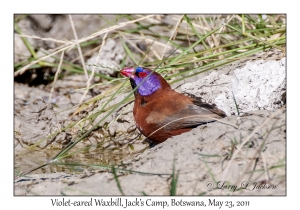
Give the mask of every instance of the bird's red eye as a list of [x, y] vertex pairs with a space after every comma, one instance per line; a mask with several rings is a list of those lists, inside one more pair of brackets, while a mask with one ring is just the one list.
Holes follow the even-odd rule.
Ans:
[[138, 74], [140, 78], [143, 78], [147, 76], [147, 73], [145, 72], [139, 72], [139, 74]]

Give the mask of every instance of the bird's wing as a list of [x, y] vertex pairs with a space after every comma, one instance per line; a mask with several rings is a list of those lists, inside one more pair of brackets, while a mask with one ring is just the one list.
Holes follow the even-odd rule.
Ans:
[[188, 128], [193, 128], [203, 124], [215, 121], [222, 118], [226, 116], [226, 114], [215, 106], [208, 104], [199, 102], [198, 104], [188, 104], [185, 109], [181, 109], [179, 112], [175, 113], [172, 115], [167, 117], [161, 122], [160, 126], [164, 126], [165, 131], [166, 130], [170, 130]]
[[209, 103], [204, 103], [200, 101], [196, 100], [191, 101], [196, 105], [207, 110], [220, 116], [221, 117], [226, 117], [226, 116], [225, 112], [224, 112], [216, 107], [215, 105], [207, 104]]

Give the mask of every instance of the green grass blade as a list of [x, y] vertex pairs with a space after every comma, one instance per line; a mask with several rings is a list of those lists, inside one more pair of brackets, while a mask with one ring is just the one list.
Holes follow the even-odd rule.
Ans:
[[175, 160], [174, 158], [173, 165], [171, 180], [170, 193], [171, 196], [176, 196], [176, 191], [177, 187], [178, 179], [179, 174], [176, 174], [175, 171]]
[[118, 177], [116, 173], [116, 170], [114, 166], [112, 166], [112, 172], [114, 176], [114, 178], [116, 182], [118, 188], [120, 192], [123, 196], [125, 195], [121, 187]]

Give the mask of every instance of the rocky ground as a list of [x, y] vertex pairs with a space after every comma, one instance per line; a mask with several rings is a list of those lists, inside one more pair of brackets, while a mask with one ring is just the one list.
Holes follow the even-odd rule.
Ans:
[[[189, 132], [169, 139], [163, 143], [155, 146], [132, 158], [123, 158], [122, 163], [126, 165], [126, 169], [134, 171], [130, 173], [121, 170], [117, 173], [123, 190], [126, 195], [139, 195], [143, 192], [150, 195], [168, 195], [170, 188], [170, 182], [174, 163], [175, 172], [178, 176], [178, 182], [177, 195], [196, 195], [205, 193], [211, 195], [285, 195], [286, 176], [285, 172], [286, 130], [286, 116], [283, 98], [285, 93], [282, 82], [285, 82], [285, 78], [277, 84], [277, 88], [267, 96], [270, 105], [263, 104], [265, 98], [257, 95], [256, 105], [266, 106], [258, 110], [244, 111], [242, 106], [240, 116], [235, 115], [227, 117], [221, 121], [201, 126]], [[35, 174], [20, 178], [15, 181], [15, 195], [22, 195], [38, 194], [43, 195], [58, 195], [62, 193], [73, 195], [87, 194], [92, 195], [119, 195], [120, 191], [117, 186], [113, 174], [106, 170], [92, 170], [80, 175], [61, 173]], [[279, 60], [274, 68], [280, 73], [283, 60]], [[183, 87], [184, 91], [190, 84], [194, 86], [194, 92], [202, 89], [190, 83], [186, 83]], [[257, 65], [257, 61], [252, 63], [262, 70], [267, 61], [260, 61], [261, 65]], [[214, 83], [224, 83], [223, 74]], [[208, 80], [215, 72], [203, 77], [202, 80]], [[47, 107], [40, 101], [42, 108], [46, 111]], [[249, 69], [250, 61], [243, 66]], [[132, 116], [122, 116], [128, 118], [133, 123]], [[248, 100], [237, 96], [236, 100]], [[212, 90], [212, 93], [217, 92], [222, 90]], [[262, 95], [269, 94], [261, 91]], [[122, 128], [116, 125], [115, 129]], [[267, 82], [262, 84], [268, 86]], [[278, 74], [278, 78], [282, 77]]]
[[[81, 88], [86, 87], [85, 76], [71, 75], [55, 83], [55, 90], [50, 100], [51, 85], [30, 86], [16, 81], [14, 93], [15, 99], [15, 162], [16, 176], [14, 186], [14, 195], [122, 195], [112, 170], [94, 166], [98, 164], [115, 165], [120, 186], [125, 195], [169, 195], [173, 175], [178, 176], [176, 195], [286, 195], [286, 110], [285, 106], [286, 84], [286, 66], [284, 54], [274, 50], [257, 54], [252, 58], [238, 61], [171, 85], [176, 91], [199, 98], [207, 103], [214, 103], [228, 115], [224, 120], [197, 127], [189, 132], [171, 138], [161, 144], [150, 147], [136, 129], [132, 114], [132, 102], [129, 102], [114, 112], [99, 125], [107, 127], [93, 131], [86, 140], [76, 145], [78, 150], [89, 147], [89, 149], [66, 159], [66, 162], [76, 162], [93, 165], [93, 167], [72, 167], [73, 171], [53, 164], [18, 178], [18, 173], [28, 171], [50, 160], [64, 147], [79, 135], [84, 123], [80, 124], [80, 120], [96, 112], [105, 104], [107, 99], [100, 99], [78, 112], [78, 104], [84, 92]], [[104, 47], [103, 54], [99, 63], [113, 67], [126, 56], [120, 43], [110, 39]], [[64, 16], [53, 18], [46, 16], [35, 23], [39, 33], [56, 34], [57, 30], [71, 30], [50, 26], [52, 22], [66, 21]], [[112, 83], [108, 85], [94, 88], [94, 92], [89, 92], [83, 100], [89, 100], [108, 91], [114, 91]], [[20, 53], [15, 58], [16, 62], [23, 59], [19, 55], [26, 56], [26, 50], [17, 37], [15, 46]], [[94, 24], [100, 24], [95, 16], [87, 18], [91, 31], [84, 31], [78, 36], [86, 36], [92, 32]], [[107, 104], [108, 108], [119, 102], [128, 95], [128, 88]], [[27, 33], [31, 35], [30, 27], [26, 27], [27, 22], [23, 20], [19, 26], [28, 29]], [[48, 41], [42, 44], [37, 39], [33, 45], [52, 45]], [[77, 123], [72, 129], [62, 130], [72, 123]], [[95, 63], [96, 56], [92, 56], [87, 63]], [[238, 115], [233, 96], [238, 104], [240, 115]], [[100, 114], [95, 121], [102, 119], [105, 114]], [[118, 73], [112, 70], [108, 75], [115, 75]], [[82, 21], [82, 18], [75, 17], [74, 21]], [[75, 59], [77, 57], [70, 52], [69, 56]], [[34, 83], [34, 75], [29, 80]], [[46, 139], [48, 135], [54, 133], [54, 135]], [[59, 40], [63, 37], [53, 37]], [[98, 72], [103, 71], [99, 67]]]
[[[285, 116], [285, 107], [272, 112], [263, 110], [250, 112], [244, 116], [233, 116], [227, 118], [223, 121], [201, 126], [187, 133], [171, 138], [130, 160], [126, 160], [127, 169], [132, 170], [131, 174], [120, 170], [118, 174], [121, 187], [126, 195], [142, 195], [142, 191], [148, 195], [169, 195], [173, 165], [178, 176], [177, 195], [198, 195], [202, 194], [211, 195], [285, 195], [286, 191], [285, 157], [286, 145]], [[35, 174], [20, 178], [15, 181], [15, 195], [58, 195], [62, 194], [73, 195], [122, 195], [111, 172], [106, 170], [97, 170], [80, 176], [65, 173]], [[240, 150], [240, 142], [245, 144]]]

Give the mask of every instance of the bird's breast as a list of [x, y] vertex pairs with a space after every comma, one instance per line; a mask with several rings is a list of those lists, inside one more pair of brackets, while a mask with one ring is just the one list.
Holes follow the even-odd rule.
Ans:
[[163, 110], [161, 110], [159, 106], [157, 106], [149, 101], [141, 100], [140, 99], [135, 101], [133, 112], [134, 116], [137, 126], [142, 133], [148, 135], [155, 129], [156, 129], [165, 118], [165, 116], [163, 112]]

